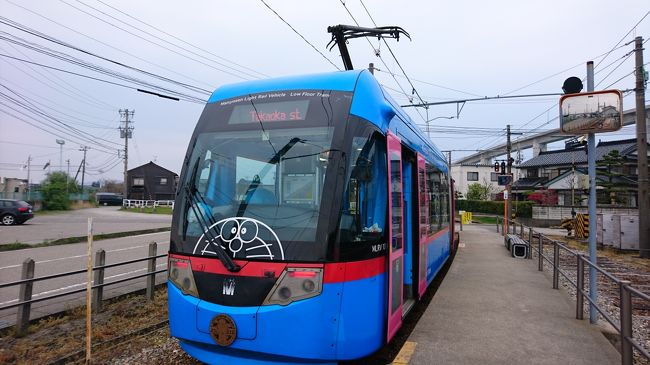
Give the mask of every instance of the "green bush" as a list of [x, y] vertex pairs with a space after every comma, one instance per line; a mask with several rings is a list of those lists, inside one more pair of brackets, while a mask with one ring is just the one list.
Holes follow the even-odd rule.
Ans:
[[74, 193], [78, 190], [74, 182], [69, 179], [66, 173], [57, 171], [48, 174], [46, 179], [42, 184], [42, 189], [44, 209], [49, 210], [66, 210], [70, 209], [71, 202], [70, 202], [68, 194], [70, 192]]
[[[456, 200], [456, 209], [459, 210], [468, 211], [474, 213], [479, 213], [499, 215], [504, 215], [504, 201], [491, 201], [469, 200]], [[524, 202], [512, 202], [512, 208], [518, 217], [527, 218], [532, 218], [532, 207], [534, 203], [526, 201]]]

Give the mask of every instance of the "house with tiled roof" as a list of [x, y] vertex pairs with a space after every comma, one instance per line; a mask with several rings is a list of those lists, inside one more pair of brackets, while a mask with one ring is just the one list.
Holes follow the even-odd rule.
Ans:
[[[580, 145], [576, 147], [569, 147], [562, 150], [542, 152], [537, 156], [517, 165], [523, 176], [513, 184], [512, 189], [514, 196], [520, 200], [525, 200], [528, 194], [535, 191], [544, 191], [551, 190], [558, 195], [558, 205], [587, 205], [589, 182], [587, 173], [588, 159], [586, 145]], [[600, 142], [596, 145], [596, 158], [597, 164], [613, 151], [618, 151], [623, 161], [620, 165], [610, 166], [610, 172], [603, 167], [597, 167], [596, 181], [598, 200], [599, 204], [609, 204], [613, 203], [630, 207], [637, 207], [637, 183], [638, 179], [637, 162], [637, 144], [636, 139]], [[606, 183], [617, 185], [617, 192], [615, 197], [605, 196], [605, 190], [601, 187]]]

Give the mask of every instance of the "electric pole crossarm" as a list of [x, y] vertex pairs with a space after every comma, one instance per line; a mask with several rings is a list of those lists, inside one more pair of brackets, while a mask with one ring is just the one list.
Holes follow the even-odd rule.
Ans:
[[365, 37], [371, 37], [369, 36], [380, 38], [384, 37], [389, 38], [393, 38], [399, 41], [400, 33], [410, 39], [410, 35], [402, 28], [397, 26], [387, 26], [372, 28], [344, 25], [328, 26], [327, 31], [332, 34], [332, 38], [327, 46], [330, 50], [337, 44], [346, 70], [354, 70], [349, 52], [347, 48], [347, 40], [349, 39]]

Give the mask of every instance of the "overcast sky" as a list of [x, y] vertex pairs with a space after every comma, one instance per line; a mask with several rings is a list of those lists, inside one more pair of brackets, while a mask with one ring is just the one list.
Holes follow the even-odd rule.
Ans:
[[[0, 176], [27, 178], [27, 169], [22, 167], [31, 155], [31, 182], [43, 180], [49, 160], [51, 172], [59, 169], [60, 151], [56, 139], [64, 139], [62, 159], [65, 171], [70, 160], [70, 173], [74, 177], [83, 157], [80, 146], [88, 146], [86, 182], [108, 179], [121, 180], [123, 168], [118, 149], [123, 149], [124, 140], [119, 138], [120, 109], [135, 110], [133, 139], [129, 140], [129, 169], [152, 161], [179, 174], [189, 138], [204, 105], [197, 101], [221, 85], [251, 79], [334, 71], [343, 67], [337, 48], [329, 52], [327, 26], [341, 24], [372, 26], [398, 25], [405, 29], [413, 39], [387, 40], [391, 50], [376, 40], [354, 39], [348, 43], [355, 68], [365, 68], [372, 61], [379, 70], [377, 78], [401, 104], [420, 101], [400, 69], [400, 64], [424, 101], [433, 102], [491, 96], [561, 92], [562, 82], [571, 75], [584, 78], [586, 60], [596, 61], [596, 89], [613, 88], [634, 89], [634, 54], [628, 57], [635, 35], [650, 39], [650, 7], [647, 0], [599, 1], [402, 1], [344, 0], [302, 1], [264, 0], [230, 1], [164, 1], [68, 0], [0, 0], [0, 154]], [[407, 110], [419, 125], [431, 120], [431, 139], [443, 150], [454, 150], [454, 158], [505, 142], [505, 124], [529, 132], [558, 127], [558, 97], [541, 97], [466, 103], [457, 118], [457, 104]], [[113, 77], [116, 72], [170, 90], [166, 95], [181, 91], [183, 101], [174, 101], [139, 92], [135, 89], [155, 90], [151, 85], [141, 86]], [[634, 125], [614, 134], [598, 135], [599, 139], [634, 138]], [[91, 67], [100, 66], [114, 75], [105, 75], [53, 57], [71, 58]], [[138, 73], [96, 56], [173, 80], [169, 82]], [[624, 101], [624, 110], [634, 108], [634, 93], [627, 92]], [[121, 84], [115, 85], [58, 71], [63, 70]], [[309, 45], [272, 11], [269, 6], [307, 40]], [[48, 69], [27, 61], [59, 69]], [[66, 43], [67, 48], [51, 41]], [[645, 62], [650, 59], [646, 49]]]

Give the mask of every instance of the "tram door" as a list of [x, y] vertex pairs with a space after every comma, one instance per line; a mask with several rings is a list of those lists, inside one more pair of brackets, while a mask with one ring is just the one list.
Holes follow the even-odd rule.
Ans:
[[403, 298], [404, 234], [403, 209], [402, 158], [400, 138], [389, 132], [387, 136], [388, 166], [388, 177], [390, 197], [389, 212], [389, 233], [390, 241], [388, 266], [388, 278], [387, 333], [387, 341], [390, 341], [402, 324]]

